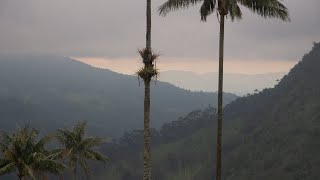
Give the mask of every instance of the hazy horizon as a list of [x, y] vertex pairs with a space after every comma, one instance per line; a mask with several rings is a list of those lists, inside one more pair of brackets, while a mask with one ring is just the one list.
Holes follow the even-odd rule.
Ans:
[[[103, 1], [70, 0], [66, 1], [60, 0], [51, 1], [47, 0], [1, 0], [0, 5], [0, 34], [1, 40], [0, 53], [47, 53], [77, 58], [100, 67], [108, 65], [108, 69], [127, 74], [132, 74], [141, 67], [141, 62], [136, 49], [144, 47], [145, 31], [145, 7], [143, 1], [134, 2], [130, 0], [119, 1], [115, 0]], [[310, 0], [306, 3], [299, 0], [285, 0], [284, 4], [288, 7], [292, 22], [282, 22], [278, 20], [261, 18], [242, 7], [243, 13], [243, 21], [231, 23], [227, 18], [225, 36], [225, 73], [241, 73], [250, 74], [276, 72], [286, 72], [293, 67], [312, 46], [313, 41], [320, 41], [320, 18], [309, 18], [320, 16], [319, 8], [320, 0]], [[191, 70], [198, 73], [217, 71], [218, 44], [219, 28], [217, 19], [215, 15], [210, 16], [207, 23], [200, 22], [198, 7], [194, 7], [187, 10], [171, 13], [166, 18], [158, 16], [157, 7], [166, 0], [155, 0], [152, 8], [153, 18], [153, 32], [152, 37], [154, 50], [162, 55], [156, 65], [163, 71], [170, 70]], [[118, 8], [122, 9], [120, 14]]]
[[[285, 71], [279, 71], [271, 72], [260, 70], [256, 73], [240, 72], [238, 71], [230, 72], [230, 67], [228, 68], [229, 63], [226, 63], [227, 69], [226, 67], [227, 72], [224, 73], [224, 91], [226, 92], [235, 94], [239, 96], [247, 95], [249, 93], [254, 93], [255, 89], [260, 91], [266, 88], [270, 88], [274, 87], [283, 76], [287, 74], [292, 67], [288, 66], [288, 69]], [[214, 80], [218, 79], [218, 72], [212, 72], [210, 68], [208, 68], [209, 72], [198, 72], [191, 68], [186, 70], [185, 65], [183, 70], [176, 70], [179, 68], [168, 69], [168, 65], [166, 66], [160, 66], [160, 73], [158, 79], [159, 81], [168, 82], [178, 87], [189, 90], [194, 91], [217, 92], [217, 82]], [[117, 61], [117, 63], [94, 59], [89, 62], [87, 59], [71, 58], [87, 64], [97, 68], [106, 69], [119, 73], [129, 75], [135, 75], [136, 72], [126, 71], [124, 67], [131, 67], [132, 70], [133, 64], [128, 65], [128, 61]], [[252, 64], [248, 65], [240, 62], [242, 66], [248, 66], [245, 68], [252, 68]], [[140, 64], [136, 63], [135, 65], [138, 70]], [[260, 67], [263, 67], [266, 71], [266, 65]]]
[[[224, 70], [225, 73], [234, 74], [246, 74], [250, 75], [261, 74], [275, 73], [282, 72], [288, 72], [298, 62], [292, 61], [283, 61], [279, 62], [269, 61], [246, 61], [232, 60], [230, 61], [226, 60]], [[169, 58], [163, 58], [157, 62], [157, 67], [161, 72], [170, 71], [184, 71], [191, 72], [199, 74], [204, 74], [208, 73], [217, 72], [218, 68], [218, 62], [207, 59]], [[141, 62], [138, 58], [134, 59], [126, 59], [110, 60], [102, 58], [93, 58], [71, 57], [71, 58], [98, 68], [107, 69], [120, 73], [125, 74], [131, 75], [135, 73], [141, 66]]]

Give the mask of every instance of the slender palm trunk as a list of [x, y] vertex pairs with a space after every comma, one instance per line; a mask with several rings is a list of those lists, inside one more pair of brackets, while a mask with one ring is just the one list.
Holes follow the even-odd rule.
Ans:
[[146, 48], [149, 50], [151, 50], [151, 22], [152, 24], [151, 19], [151, 0], [147, 0], [146, 13]]
[[150, 80], [145, 80], [145, 88], [144, 107], [144, 173], [143, 180], [151, 180], [151, 157], [150, 138], [150, 130], [149, 126], [150, 120], [149, 121], [150, 115]]
[[[152, 170], [151, 161], [151, 157], [150, 136], [150, 126], [149, 128], [150, 120], [150, 85], [151, 77], [149, 78], [145, 78], [144, 81], [145, 87], [144, 108], [144, 169], [143, 180], [151, 180], [151, 168]], [[148, 68], [150, 67], [148, 66], [152, 66], [151, 57], [151, 0], [147, 0], [146, 13], [146, 48], [150, 54], [148, 56], [148, 60], [146, 64], [145, 62], [145, 67]]]
[[220, 28], [219, 47], [219, 71], [218, 90], [218, 110], [217, 135], [216, 164], [216, 180], [221, 180], [221, 173], [222, 145], [222, 116], [223, 96], [223, 67], [224, 47], [224, 25], [225, 15], [220, 15]]

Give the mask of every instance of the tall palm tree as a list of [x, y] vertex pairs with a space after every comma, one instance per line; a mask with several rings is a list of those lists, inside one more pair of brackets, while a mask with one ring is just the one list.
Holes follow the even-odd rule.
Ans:
[[280, 2], [282, 0], [169, 0], [159, 7], [159, 13], [165, 16], [168, 12], [187, 8], [198, 3], [202, 3], [200, 10], [201, 20], [206, 21], [208, 15], [216, 12], [219, 17], [220, 28], [219, 45], [219, 68], [218, 91], [218, 117], [217, 134], [216, 167], [216, 180], [221, 180], [221, 162], [222, 140], [222, 121], [223, 79], [223, 71], [224, 49], [224, 40], [225, 18], [229, 16], [231, 21], [238, 20], [242, 19], [242, 13], [239, 4], [247, 8], [253, 12], [265, 18], [277, 18], [285, 21], [289, 21], [288, 11], [284, 4]]
[[14, 133], [10, 134], [3, 132], [1, 135], [0, 149], [3, 157], [0, 158], [0, 176], [6, 174], [13, 173], [15, 172], [20, 180], [26, 177], [35, 180], [37, 176], [42, 179], [46, 179], [45, 172], [50, 172], [56, 174], [61, 174], [66, 166], [58, 161], [54, 160], [54, 154], [50, 154], [50, 152], [45, 149], [46, 144], [51, 140], [51, 136], [46, 136], [37, 141], [39, 133], [36, 129], [30, 128], [27, 125], [26, 127], [17, 129]]
[[144, 65], [144, 67], [140, 69], [137, 73], [139, 77], [143, 79], [145, 87], [144, 94], [144, 155], [143, 153], [144, 161], [144, 169], [143, 180], [151, 180], [151, 171], [152, 167], [151, 162], [151, 158], [150, 135], [150, 83], [153, 77], [157, 77], [158, 75], [158, 71], [154, 65], [154, 63], [159, 56], [158, 54], [153, 53], [151, 46], [151, 0], [147, 0], [146, 7], [146, 47], [143, 49], [138, 51], [143, 61]]
[[91, 160], [100, 161], [104, 163], [109, 162], [109, 158], [99, 152], [93, 149], [97, 147], [103, 143], [105, 139], [98, 137], [86, 137], [85, 134], [86, 126], [86, 122], [83, 121], [78, 123], [74, 126], [72, 130], [66, 129], [58, 129], [56, 135], [58, 140], [64, 147], [64, 148], [56, 150], [56, 153], [59, 153], [59, 156], [66, 160], [68, 165], [73, 171], [75, 180], [77, 177], [77, 166], [80, 165], [84, 171], [88, 178], [90, 174], [90, 169], [87, 163], [87, 160]]

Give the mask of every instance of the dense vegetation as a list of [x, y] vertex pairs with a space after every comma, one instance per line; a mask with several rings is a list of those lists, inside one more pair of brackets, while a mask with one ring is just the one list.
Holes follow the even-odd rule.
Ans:
[[41, 138], [37, 142], [38, 135], [39, 137], [39, 132], [35, 129], [27, 127], [19, 128], [11, 134], [6, 133], [2, 133], [0, 137], [0, 176], [6, 174], [15, 173], [17, 177], [21, 180], [27, 177], [34, 180], [38, 177], [44, 179], [46, 171], [57, 174], [61, 174], [66, 166], [55, 159], [56, 154], [52, 153], [48, 150], [45, 147], [50, 140], [50, 136], [46, 136]]
[[[49, 135], [39, 138], [39, 130], [26, 126], [22, 128], [17, 128], [13, 133], [1, 132], [0, 137], [0, 176], [7, 175], [5, 179], [14, 179], [10, 175], [15, 174], [20, 180], [25, 179], [44, 179], [53, 178], [52, 174], [62, 178], [64, 176], [69, 179], [72, 177], [67, 173], [67, 169], [73, 170], [73, 179], [76, 180], [80, 170], [82, 170], [89, 179], [90, 175], [90, 168], [88, 164], [88, 160], [95, 161], [101, 161], [105, 163], [109, 161], [108, 157], [95, 150], [98, 147], [103, 143], [103, 138], [97, 137], [86, 137], [86, 122], [79, 122], [71, 129], [58, 129], [55, 135]], [[60, 148], [48, 148], [49, 144], [55, 137], [62, 147]], [[57, 147], [56, 142], [53, 147]], [[79, 169], [80, 166], [83, 169]]]
[[[0, 117], [1, 115], [0, 128], [8, 130], [14, 130], [17, 124], [21, 125], [28, 123], [34, 127], [49, 131], [73, 125], [76, 121], [83, 120], [91, 121], [88, 125], [88, 131], [96, 135], [111, 136], [119, 136], [126, 131], [140, 128], [143, 117], [143, 86], [139, 86], [137, 76], [131, 76], [119, 74], [108, 70], [98, 69], [72, 59], [55, 56], [41, 55], [0, 55]], [[172, 121], [178, 117], [191, 111], [212, 104], [216, 101], [216, 95], [212, 93], [197, 92], [193, 92], [181, 89], [167, 83], [157, 82], [157, 84], [151, 83], [153, 104], [151, 108], [151, 121], [152, 127], [159, 128], [163, 123]], [[236, 96], [228, 93], [225, 97], [226, 104], [234, 100]]]
[[[225, 117], [223, 155], [223, 179], [252, 180], [260, 179], [265, 180], [273, 179], [292, 180], [315, 180], [319, 178], [320, 166], [320, 83], [319, 79], [320, 55], [320, 43], [315, 43], [313, 48], [279, 83], [275, 88], [263, 90], [247, 97], [240, 98], [225, 107], [224, 111]], [[154, 178], [167, 180], [210, 180], [214, 175], [214, 155], [215, 133], [212, 127], [215, 123], [211, 119], [216, 119], [214, 107], [201, 111], [194, 111], [187, 116], [171, 123], [165, 125], [158, 131], [154, 130], [152, 135]], [[142, 158], [141, 153], [142, 143], [142, 131], [134, 131], [126, 134], [112, 144], [108, 144], [105, 148], [115, 162], [108, 168], [108, 172], [102, 171], [97, 171], [100, 179], [108, 178], [115, 180], [135, 180], [141, 178], [142, 170]]]

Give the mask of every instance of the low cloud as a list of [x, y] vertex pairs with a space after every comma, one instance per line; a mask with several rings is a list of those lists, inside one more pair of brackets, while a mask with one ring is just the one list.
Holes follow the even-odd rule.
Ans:
[[[120, 0], [96, 0], [92, 1], [84, 0], [0, 0], [0, 53], [51, 53], [61, 55], [83, 57], [108, 57], [115, 61], [119, 59], [133, 59], [137, 56], [136, 49], [144, 47], [145, 29], [145, 1]], [[319, 0], [311, 0], [307, 2], [299, 0], [286, 0], [285, 4], [289, 6], [292, 22], [281, 22], [277, 20], [265, 20], [244, 9], [244, 19], [240, 22], [226, 23], [226, 58], [237, 59], [242, 61], [253, 60], [292, 61], [296, 62], [312, 47], [312, 41], [320, 41], [320, 21]], [[190, 59], [210, 59], [214, 60], [218, 53], [218, 24], [216, 15], [210, 16], [207, 23], [202, 23], [199, 18], [198, 7], [170, 14], [165, 18], [158, 16], [156, 10], [165, 0], [155, 0], [153, 8], [153, 47], [166, 57], [177, 57], [186, 61]]]
[[[226, 73], [258, 74], [274, 72], [287, 72], [295, 65], [295, 61], [271, 61], [262, 59], [258, 60], [229, 59], [225, 59], [224, 68]], [[160, 72], [167, 71], [177, 70], [178, 71], [190, 71], [201, 74], [203, 73], [216, 72], [218, 71], [218, 61], [208, 59], [194, 58], [159, 58], [159, 59], [156, 65]], [[99, 68], [108, 69], [117, 72], [131, 75], [135, 73], [138, 69], [142, 67], [142, 64], [138, 57], [134, 58], [118, 59], [103, 58], [81, 57], [71, 57], [74, 59]]]

